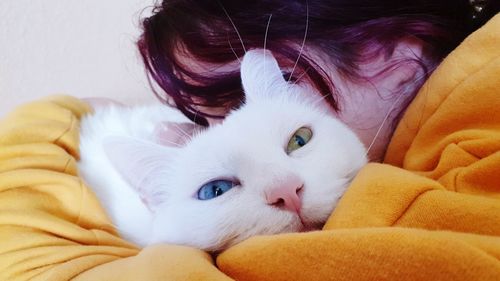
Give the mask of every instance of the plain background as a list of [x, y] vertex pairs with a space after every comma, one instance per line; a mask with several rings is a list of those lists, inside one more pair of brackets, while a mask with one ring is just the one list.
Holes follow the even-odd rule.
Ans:
[[152, 6], [154, 0], [0, 0], [0, 118], [18, 104], [52, 94], [67, 94], [79, 97], [110, 97], [128, 104], [154, 102], [155, 98], [149, 87], [143, 66], [135, 44], [140, 31], [140, 18], [148, 15], [151, 9], [144, 9]]

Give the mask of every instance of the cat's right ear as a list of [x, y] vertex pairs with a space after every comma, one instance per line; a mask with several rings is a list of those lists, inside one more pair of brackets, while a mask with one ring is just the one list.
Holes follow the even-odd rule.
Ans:
[[181, 147], [186, 143], [195, 135], [204, 130], [204, 127], [193, 123], [183, 122], [161, 122], [156, 125], [154, 131], [154, 136], [155, 142], [164, 146], [171, 147]]
[[280, 92], [288, 90], [289, 85], [284, 78], [277, 61], [269, 50], [255, 49], [246, 52], [242, 60], [240, 72], [242, 84], [245, 94], [246, 100], [249, 101], [254, 100], [274, 94], [280, 94]]
[[117, 136], [110, 136], [103, 139], [103, 147], [106, 155], [113, 166], [127, 183], [134, 188], [144, 203], [152, 210], [159, 204], [165, 200], [166, 196], [163, 192], [162, 184], [162, 180], [170, 164], [178, 149], [163, 146], [129, 137]]

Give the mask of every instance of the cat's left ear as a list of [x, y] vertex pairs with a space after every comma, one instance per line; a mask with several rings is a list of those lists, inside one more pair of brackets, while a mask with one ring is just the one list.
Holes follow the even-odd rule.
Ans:
[[128, 137], [118, 136], [107, 137], [103, 141], [103, 147], [106, 155], [111, 163], [126, 182], [133, 187], [145, 204], [152, 210], [159, 204], [165, 200], [166, 195], [162, 186], [163, 175], [168, 168], [170, 162], [178, 151], [174, 148], [161, 146], [157, 144], [144, 141]]

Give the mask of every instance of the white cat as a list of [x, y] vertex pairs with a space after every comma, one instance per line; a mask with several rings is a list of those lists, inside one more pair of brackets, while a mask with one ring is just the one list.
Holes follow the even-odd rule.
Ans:
[[253, 235], [304, 231], [318, 229], [324, 224], [357, 171], [366, 163], [366, 150], [355, 134], [311, 98], [316, 96], [309, 87], [288, 83], [283, 77], [277, 62], [268, 51], [253, 50], [246, 53], [241, 64], [241, 77], [246, 99], [242, 107], [230, 113], [222, 123], [202, 131], [175, 110], [162, 105], [145, 107], [104, 107], [82, 120], [79, 170], [82, 176], [98, 196], [122, 236], [142, 246], [162, 242], [186, 245], [209, 251], [220, 251]]

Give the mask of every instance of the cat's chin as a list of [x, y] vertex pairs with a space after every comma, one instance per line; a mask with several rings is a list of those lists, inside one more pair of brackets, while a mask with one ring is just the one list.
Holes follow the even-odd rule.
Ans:
[[315, 226], [311, 226], [305, 225], [299, 229], [298, 232], [307, 232], [321, 230], [321, 227]]
[[321, 230], [324, 224], [324, 222], [319, 222], [321, 223], [310, 221], [309, 221], [302, 215], [300, 215], [298, 216], [299, 220], [299, 225], [298, 229], [297, 229], [292, 232], [305, 232]]
[[322, 229], [323, 225], [323, 223], [302, 223], [302, 225], [298, 230], [297, 232], [304, 232], [317, 231]]
[[233, 246], [243, 242], [249, 238], [253, 236], [264, 235], [277, 235], [287, 233], [300, 233], [304, 232], [317, 231], [322, 229], [324, 223], [310, 222], [305, 221], [302, 218], [297, 220], [297, 223], [293, 222], [292, 223], [295, 227], [290, 228], [275, 232], [268, 232], [256, 233], [245, 238], [238, 238], [226, 241], [225, 243], [217, 245], [216, 247], [207, 248], [203, 249], [211, 254], [215, 257], [222, 252]]

